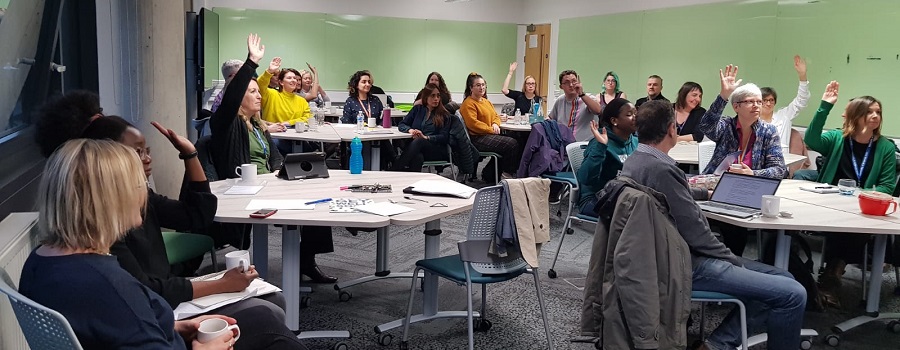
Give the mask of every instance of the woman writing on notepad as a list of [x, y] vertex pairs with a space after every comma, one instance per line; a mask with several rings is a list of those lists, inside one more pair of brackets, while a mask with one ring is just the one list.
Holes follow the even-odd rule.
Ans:
[[[804, 141], [809, 148], [826, 156], [826, 163], [819, 173], [817, 181], [834, 185], [841, 179], [853, 179], [861, 189], [872, 189], [892, 196], [896, 185], [896, 163], [894, 143], [880, 134], [882, 123], [882, 105], [880, 101], [870, 96], [863, 96], [852, 99], [845, 108], [842, 128], [823, 132], [823, 128], [829, 113], [838, 99], [839, 83], [832, 80], [827, 86], [820, 105], [805, 134]], [[869, 235], [836, 233], [827, 235], [824, 256], [825, 271], [818, 279], [827, 303], [840, 307], [836, 292], [841, 287], [841, 278], [847, 263], [859, 263], [864, 253], [864, 248], [870, 237]], [[880, 274], [881, 266], [872, 269]]]
[[[720, 70], [721, 89], [719, 94], [701, 119], [697, 128], [716, 144], [713, 154], [705, 170], [701, 170], [705, 174], [712, 174], [724, 162], [729, 162], [729, 172], [780, 179], [787, 173], [776, 126], [760, 121], [760, 113], [763, 102], [760, 89], [754, 84], [740, 85], [741, 80], [737, 79], [737, 66], [728, 65], [724, 71]], [[723, 223], [717, 223], [721, 230], [725, 245], [737, 256], [741, 256], [746, 245], [747, 237], [746, 229]], [[732, 106], [737, 115], [733, 117], [722, 116], [729, 99]]]
[[399, 125], [399, 131], [411, 134], [413, 139], [394, 165], [394, 171], [405, 171], [420, 172], [424, 161], [448, 160], [449, 120], [450, 115], [442, 103], [441, 90], [435, 85], [429, 84], [418, 93], [426, 101], [419, 105], [415, 105]]
[[[67, 142], [53, 152], [45, 165], [36, 201], [39, 212], [38, 227], [41, 245], [30, 254], [23, 267], [18, 289], [24, 296], [63, 315], [71, 326], [81, 346], [87, 349], [151, 348], [156, 349], [238, 349], [304, 349], [289, 329], [265, 307], [259, 306], [245, 309], [231, 316], [209, 315], [175, 322], [172, 308], [162, 297], [120, 267], [110, 248], [132, 229], [141, 226], [148, 192], [139, 154], [134, 149], [116, 141], [76, 139]], [[236, 342], [234, 333], [227, 332], [202, 344], [196, 337], [201, 321], [219, 318], [232, 325], [240, 321], [241, 333], [240, 342]]]

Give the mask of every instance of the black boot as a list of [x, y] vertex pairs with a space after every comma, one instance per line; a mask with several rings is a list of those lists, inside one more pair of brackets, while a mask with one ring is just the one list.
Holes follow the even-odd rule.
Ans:
[[301, 257], [301, 262], [300, 269], [301, 275], [307, 276], [313, 283], [321, 283], [325, 284], [330, 283], [335, 283], [338, 278], [327, 275], [320, 269], [315, 261], [315, 255], [312, 255], [308, 257], [305, 256]]

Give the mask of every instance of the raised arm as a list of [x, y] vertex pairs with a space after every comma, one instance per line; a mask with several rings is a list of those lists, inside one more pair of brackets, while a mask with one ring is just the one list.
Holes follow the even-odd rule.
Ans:
[[836, 81], [832, 81], [826, 85], [826, 89], [824, 93], [819, 107], [809, 125], [804, 136], [804, 141], [808, 148], [827, 156], [831, 154], [833, 143], [823, 135], [822, 131], [828, 115], [833, 107], [838, 98], [839, 88], [839, 83]]
[[250, 81], [252, 79], [259, 62], [262, 58], [265, 52], [265, 48], [260, 39], [255, 33], [248, 36], [248, 57], [231, 81], [226, 87], [223, 96], [222, 103], [210, 119], [210, 126], [213, 134], [226, 132], [226, 130], [238, 116], [240, 106]]
[[575, 83], [575, 88], [576, 92], [580, 99], [584, 102], [587, 107], [593, 114], [597, 114], [599, 115], [602, 111], [602, 107], [596, 97], [590, 94], [586, 94], [580, 81]]
[[517, 67], [517, 62], [514, 62], [509, 65], [509, 69], [508, 74], [505, 79], [503, 85], [501, 89], [501, 91], [504, 95], [508, 95], [509, 93], [509, 84], [513, 74]]
[[807, 107], [810, 97], [810, 92], [808, 86], [806, 62], [798, 55], [794, 55], [794, 66], [799, 78], [798, 89], [796, 97], [792, 100], [790, 104], [784, 108], [784, 115], [790, 120], [792, 120], [798, 116], [801, 110]]
[[719, 142], [720, 137], [725, 133], [729, 131], [727, 125], [722, 119], [723, 112], [733, 91], [739, 86], [742, 80], [737, 79], [738, 66], [729, 65], [725, 67], [724, 71], [720, 69], [720, 82], [721, 88], [719, 94], [708, 110], [704, 114], [697, 127], [705, 135], [715, 142]]
[[311, 76], [312, 80], [312, 84], [310, 89], [308, 93], [306, 94], [305, 98], [308, 102], [315, 100], [319, 96], [319, 92], [320, 86], [319, 86], [317, 69], [313, 66], [311, 66], [307, 61], [307, 65], [310, 71]]

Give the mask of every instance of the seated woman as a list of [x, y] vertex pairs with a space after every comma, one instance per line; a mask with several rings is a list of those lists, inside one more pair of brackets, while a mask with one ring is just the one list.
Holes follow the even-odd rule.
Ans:
[[[430, 72], [425, 83], [426, 86], [430, 84], [437, 86], [440, 91], [441, 97], [441, 103], [450, 114], [454, 114], [459, 108], [459, 104], [452, 100], [452, 96], [442, 75], [437, 72]], [[427, 96], [422, 96], [421, 94], [416, 97], [413, 105], [418, 105], [422, 104]]]
[[309, 70], [300, 70], [300, 76], [301, 84], [300, 88], [296, 93], [306, 99], [306, 100], [310, 105], [310, 108], [314, 102], [319, 107], [325, 107], [325, 103], [330, 101], [330, 99], [323, 88], [319, 84], [319, 76], [316, 68], [307, 63]]
[[[283, 126], [276, 131], [284, 131], [286, 127], [292, 126], [299, 122], [307, 122], [311, 115], [309, 104], [305, 98], [295, 94], [300, 89], [300, 73], [292, 68], [280, 69], [281, 63], [281, 57], [275, 57], [266, 70], [258, 79], [258, 85], [263, 86], [268, 86], [273, 78], [277, 73], [278, 89], [268, 88], [260, 89], [261, 101], [261, 118], [268, 123], [277, 124]], [[292, 153], [293, 141], [279, 139], [274, 143], [281, 155]]]
[[679, 90], [674, 107], [676, 119], [676, 128], [679, 136], [677, 141], [694, 141], [699, 142], [703, 140], [704, 135], [697, 127], [702, 117], [706, 112], [705, 108], [701, 107], [703, 91], [700, 84], [693, 82], [685, 82]]
[[[829, 113], [838, 99], [839, 84], [833, 80], [827, 86], [820, 105], [806, 132], [804, 140], [809, 148], [827, 156], [827, 161], [819, 173], [817, 181], [834, 185], [841, 179], [851, 179], [856, 181], [860, 188], [873, 189], [892, 196], [896, 185], [895, 168], [896, 170], [895, 146], [891, 140], [881, 135], [882, 117], [882, 102], [870, 96], [863, 96], [852, 99], [845, 108], [842, 128], [823, 132], [823, 128]], [[819, 283], [826, 297], [826, 302], [839, 307], [839, 303], [836, 294], [841, 285], [841, 280], [846, 264], [861, 262], [864, 247], [870, 236], [857, 234], [837, 234], [827, 235], [824, 255], [825, 271], [819, 278]], [[873, 271], [880, 271], [882, 267], [875, 267]]]
[[[382, 119], [384, 107], [381, 100], [372, 92], [374, 81], [370, 72], [366, 70], [362, 70], [354, 73], [350, 78], [348, 82], [348, 89], [349, 95], [344, 104], [341, 122], [347, 124], [357, 124], [357, 114], [362, 113], [364, 123], [368, 123], [368, 118], [372, 117], [376, 119], [376, 125], [382, 125]], [[382, 169], [389, 168], [393, 162], [396, 155], [391, 141], [374, 141], [379, 143], [381, 155], [381, 162], [380, 166]], [[344, 152], [344, 156], [341, 163], [346, 164], [346, 160], [349, 159], [349, 152]], [[362, 145], [367, 150], [370, 146], [371, 142], [366, 142]]]
[[441, 102], [441, 92], [437, 86], [429, 84], [419, 92], [419, 96], [426, 96], [424, 104], [415, 105], [398, 126], [399, 131], [411, 134], [413, 139], [394, 165], [394, 171], [403, 171], [420, 172], [424, 161], [448, 160], [447, 147], [449, 140], [449, 121], [450, 115]]
[[[231, 349], [300, 349], [304, 348], [278, 318], [265, 307], [248, 308], [230, 317], [211, 315], [175, 322], [172, 309], [164, 299], [120, 267], [109, 248], [130, 230], [142, 224], [142, 210], [147, 200], [146, 180], [138, 156], [132, 148], [113, 141], [77, 139], [65, 143], [51, 155], [45, 166], [36, 201], [39, 212], [38, 228], [41, 236], [41, 245], [30, 254], [23, 267], [19, 288], [23, 295], [62, 314], [71, 326], [81, 346], [87, 349], [151, 348], [158, 349]], [[239, 321], [242, 329], [240, 341], [236, 343], [231, 332], [202, 344], [195, 338], [200, 322], [210, 318], [220, 318], [231, 324]], [[256, 274], [252, 265], [246, 275]]]
[[592, 121], [591, 126], [594, 137], [588, 144], [584, 151], [584, 159], [581, 167], [576, 175], [578, 181], [580, 197], [578, 204], [582, 215], [596, 216], [595, 205], [598, 199], [595, 194], [601, 190], [608, 181], [616, 177], [621, 170], [625, 159], [637, 149], [638, 141], [634, 134], [637, 128], [635, 122], [636, 109], [628, 100], [619, 98], [611, 101], [604, 110], [600, 119], [602, 127], [598, 130], [597, 123]]
[[[734, 159], [733, 164], [740, 164], [740, 169], [729, 168], [729, 172], [780, 179], [787, 173], [777, 130], [774, 126], [759, 120], [762, 97], [760, 89], [755, 84], [746, 84], [739, 87], [740, 81], [736, 79], [738, 67], [729, 65], [723, 73], [720, 69], [721, 90], [719, 95], [701, 119], [698, 128], [710, 139], [717, 144], [709, 163], [703, 173], [712, 174], [726, 158]], [[720, 223], [725, 245], [737, 256], [741, 256], [746, 245], [747, 233], [745, 229]], [[733, 117], [722, 116], [729, 97], [733, 108], [737, 115]]]
[[[203, 231], [212, 223], [217, 207], [217, 199], [212, 193], [193, 144], [184, 138], [154, 122], [154, 126], [169, 139], [185, 161], [186, 182], [179, 200], [173, 200], [148, 189], [146, 208], [141, 226], [130, 231], [121, 239], [112, 244], [110, 251], [117, 259], [122, 269], [166, 300], [171, 307], [190, 300], [214, 294], [237, 292], [245, 289], [256, 276], [252, 274], [245, 274], [236, 269], [228, 272], [219, 280], [193, 282], [188, 279], [176, 276], [169, 265], [161, 228], [183, 231]], [[37, 129], [45, 132], [65, 124], [67, 133], [57, 130], [55, 134], [38, 132], [37, 141], [46, 156], [50, 156], [55, 149], [68, 140], [79, 138], [116, 141], [136, 151], [142, 163], [145, 180], [151, 175], [152, 159], [143, 134], [131, 124], [118, 116], [104, 116], [99, 113], [99, 97], [92, 93], [79, 91], [43, 106]], [[257, 306], [264, 306], [276, 317], [283, 320], [285, 300], [281, 292], [258, 298], [253, 298], [219, 308], [216, 312], [232, 316], [241, 310]]]
[[521, 91], [512, 90], [508, 89], [509, 83], [512, 76], [517, 67], [517, 62], [512, 62], [509, 67], [509, 71], [504, 82], [501, 92], [506, 96], [513, 100], [515, 104], [515, 109], [519, 111], [523, 115], [528, 113], [532, 113], [534, 105], [540, 105], [542, 101], [541, 97], [536, 95], [536, 80], [530, 75], [525, 77]]
[[[260, 84], [252, 78], [264, 51], [257, 36], [252, 36], [248, 41], [248, 57], [226, 89], [221, 107], [210, 117], [210, 125], [213, 133], [210, 142], [210, 150], [215, 169], [220, 178], [238, 178], [234, 169], [242, 164], [255, 164], [259, 174], [266, 174], [278, 170], [281, 166], [283, 159], [280, 153], [276, 150], [260, 116], [261, 100]], [[315, 260], [315, 254], [334, 252], [330, 227], [303, 226], [301, 230], [303, 245], [301, 252], [301, 273], [309, 277], [316, 283], [334, 283], [337, 279], [322, 273]], [[300, 105], [306, 104], [305, 100], [296, 95], [290, 94], [300, 101]], [[273, 60], [274, 66], [281, 63]], [[297, 84], [288, 82], [288, 86]], [[308, 118], [308, 106], [305, 110]], [[284, 96], [283, 92], [276, 96]], [[248, 230], [250, 225], [245, 225]]]
[[614, 99], [619, 98], [627, 99], [627, 95], [620, 88], [619, 79], [616, 73], [612, 71], [608, 71], [604, 77], [603, 86], [604, 90], [596, 95], [596, 96], [601, 106], [601, 109]]
[[[799, 55], [794, 55], [794, 68], [798, 75], [799, 82], [797, 94], [788, 106], [775, 110], [778, 95], [772, 87], [762, 87], [763, 105], [761, 109], [760, 119], [773, 125], [777, 128], [780, 139], [782, 150], [794, 154], [808, 156], [807, 149], [799, 132], [792, 128], [792, 120], [798, 116], [803, 109], [807, 106], [810, 96], [808, 85], [806, 63]], [[791, 166], [788, 171], [793, 175], [796, 170], [807, 169], [812, 163], [808, 160]]]
[[[467, 78], [465, 93], [465, 98], [459, 110], [462, 116], [475, 148], [482, 152], [492, 152], [497, 153], [501, 156], [498, 167], [505, 177], [514, 178], [520, 159], [515, 159], [515, 155], [518, 148], [518, 142], [512, 137], [500, 135], [500, 119], [493, 104], [487, 99], [486, 82], [482, 76], [473, 72]], [[494, 182], [495, 178], [483, 174], [482, 178], [487, 182]], [[489, 164], [484, 168], [493, 171], [493, 167]]]

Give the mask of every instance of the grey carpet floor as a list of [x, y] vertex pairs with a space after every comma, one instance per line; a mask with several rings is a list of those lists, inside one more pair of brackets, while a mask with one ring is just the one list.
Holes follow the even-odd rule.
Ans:
[[[385, 348], [377, 343], [374, 327], [379, 324], [401, 318], [405, 315], [411, 283], [409, 279], [385, 279], [347, 288], [353, 297], [347, 302], [340, 301], [332, 285], [303, 284], [313, 288], [310, 306], [301, 310], [301, 330], [350, 330], [353, 339], [343, 341], [352, 349], [397, 349], [402, 329], [392, 329], [393, 343]], [[556, 267], [559, 278], [549, 279], [546, 274], [561, 234], [562, 219], [551, 215], [551, 243], [543, 249], [541, 257], [541, 281], [545, 298], [553, 349], [593, 349], [593, 345], [569, 342], [578, 332], [584, 277], [589, 259], [593, 227], [587, 226], [576, 227], [575, 233], [566, 237]], [[533, 279], [526, 275], [508, 282], [487, 286], [487, 317], [494, 325], [488, 332], [475, 332], [475, 349], [536, 349], [547, 348], [536, 297]], [[318, 264], [327, 272], [345, 281], [374, 272], [375, 250], [375, 233], [361, 233], [355, 237], [342, 228], [334, 228], [335, 253], [318, 255]], [[817, 330], [820, 335], [814, 342], [813, 349], [832, 349], [823, 343], [833, 324], [865, 312], [858, 304], [861, 295], [860, 270], [848, 268], [841, 297], [843, 310], [831, 309], [823, 313], [806, 313], [805, 327]], [[467, 347], [465, 319], [450, 319], [411, 325], [409, 349], [463, 349]], [[391, 226], [390, 263], [393, 272], [411, 271], [415, 261], [423, 257], [423, 227]], [[887, 331], [885, 322], [876, 321], [842, 334], [840, 349], [898, 349], [900, 335]], [[469, 213], [462, 213], [442, 220], [441, 255], [456, 254], [456, 241], [464, 240]], [[439, 300], [440, 310], [466, 310], [465, 287], [440, 279]], [[281, 279], [281, 230], [273, 227], [270, 231], [269, 280], [279, 286]], [[900, 312], [900, 299], [892, 294], [897, 282], [891, 273], [886, 275], [881, 295], [881, 312]], [[710, 332], [729, 309], [725, 306], [708, 309], [706, 333]], [[304, 341], [310, 348], [327, 349], [337, 340], [322, 339]], [[416, 291], [413, 313], [421, 313], [421, 293]], [[474, 295], [475, 309], [480, 308], [481, 292], [477, 287]], [[756, 257], [753, 238], [744, 256]], [[697, 322], [688, 332], [692, 340], [697, 338], [699, 330]], [[200, 273], [212, 272], [208, 256]], [[225, 249], [218, 252], [220, 265], [224, 262]], [[693, 316], [699, 318], [699, 308], [695, 306]], [[555, 205], [550, 207], [553, 215], [558, 210]], [[766, 349], [763, 344], [752, 349]]]

